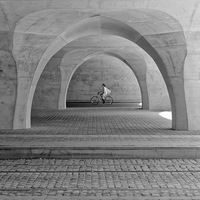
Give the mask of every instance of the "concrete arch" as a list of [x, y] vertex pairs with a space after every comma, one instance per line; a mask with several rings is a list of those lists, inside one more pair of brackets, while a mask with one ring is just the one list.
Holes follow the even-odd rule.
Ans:
[[[60, 30], [53, 34], [49, 34], [48, 40], [40, 50], [40, 55], [35, 56], [35, 60], [38, 60], [37, 65], [32, 68], [28, 61], [33, 58], [35, 51], [30, 50], [28, 54], [28, 59], [25, 63], [25, 67], [22, 65], [18, 67], [18, 88], [17, 103], [14, 120], [14, 128], [30, 128], [30, 115], [32, 100], [36, 85], [41, 74], [49, 59], [59, 50], [70, 42], [81, 37], [92, 35], [98, 35], [105, 34], [121, 36], [135, 43], [147, 52], [155, 61], [166, 83], [171, 102], [172, 114], [172, 128], [178, 130], [188, 130], [188, 123], [185, 97], [183, 73], [183, 69], [185, 58], [187, 53], [185, 39], [181, 25], [173, 18], [167, 14], [156, 10], [126, 10], [124, 11], [120, 11], [98, 14], [83, 14], [81, 19], [81, 13], [78, 13], [79, 19], [75, 18], [74, 23], [66, 25], [65, 29], [60, 34]], [[48, 36], [40, 31], [40, 32], [32, 33], [25, 32], [30, 36], [30, 34], [34, 35], [38, 40], [36, 45], [40, 43], [43, 38]], [[19, 48], [15, 43], [19, 37], [15, 37], [14, 42], [14, 55]], [[26, 99], [20, 104], [25, 95]], [[21, 57], [16, 54], [16, 58]]]
[[41, 75], [36, 88], [34, 95], [32, 106], [32, 110], [37, 109], [58, 109], [58, 101], [60, 93], [61, 79], [61, 75], [60, 68], [61, 58], [55, 58], [53, 57], [47, 64]]
[[[111, 50], [95, 51], [96, 50], [85, 51], [80, 54], [80, 50], [70, 52], [65, 55], [61, 63], [60, 69], [61, 71], [61, 84], [60, 95], [58, 105], [59, 103], [58, 108], [61, 109], [66, 109], [66, 98], [69, 84], [74, 73], [79, 66], [86, 61], [94, 57], [101, 55], [106, 55], [111, 56], [117, 58], [126, 64], [133, 72], [134, 73], [139, 84], [142, 100], [142, 108], [145, 109], [149, 109], [149, 99], [146, 81], [146, 75], [147, 67], [145, 61], [138, 55], [134, 53], [126, 51], [124, 52], [119, 51], [121, 50], [113, 49], [109, 49]], [[70, 66], [65, 64], [66, 63], [67, 63], [68, 58], [72, 58], [72, 57], [76, 58], [74, 64], [73, 62]], [[139, 65], [140, 67], [137, 66]]]

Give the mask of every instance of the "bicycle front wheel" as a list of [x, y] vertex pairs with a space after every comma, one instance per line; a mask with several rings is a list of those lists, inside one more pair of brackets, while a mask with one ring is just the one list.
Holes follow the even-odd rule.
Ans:
[[90, 98], [92, 99], [90, 101], [93, 105], [97, 105], [99, 103], [99, 99], [98, 96], [94, 96]]
[[113, 102], [113, 98], [111, 96], [107, 96], [105, 99], [105, 103], [108, 104], [110, 104], [110, 106]]

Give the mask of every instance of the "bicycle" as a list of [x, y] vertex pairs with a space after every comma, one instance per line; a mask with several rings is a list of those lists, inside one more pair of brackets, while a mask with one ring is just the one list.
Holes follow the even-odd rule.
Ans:
[[[97, 93], [97, 95], [91, 97], [90, 102], [94, 105], [96, 105], [100, 103], [101, 102], [103, 102], [102, 97], [101, 98], [100, 94]], [[113, 98], [110, 96], [106, 96], [105, 100], [105, 104], [107, 104], [111, 105], [113, 102]]]

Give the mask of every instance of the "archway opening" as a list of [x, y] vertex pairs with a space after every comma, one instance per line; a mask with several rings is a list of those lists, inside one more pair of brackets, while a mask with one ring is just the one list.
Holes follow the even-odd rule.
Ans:
[[[76, 69], [82, 64], [80, 63], [84, 63], [88, 60], [92, 59], [92, 58], [101, 56], [116, 57], [118, 61], [119, 59], [125, 66], [123, 67], [128, 67], [125, 65], [128, 65], [131, 69], [131, 61], [130, 59], [128, 64], [127, 62], [124, 58], [128, 59], [130, 55], [131, 58], [136, 57], [132, 60], [136, 63], [136, 69], [140, 69], [145, 66], [138, 63], [142, 63], [140, 59], [136, 62], [136, 58], [140, 58], [137, 54], [133, 54], [133, 53], [126, 55], [124, 51], [123, 52], [123, 53], [116, 49], [105, 50], [103, 51], [98, 51], [95, 53], [94, 49], [92, 55], [90, 51], [86, 53], [86, 49], [81, 49], [84, 51], [76, 50], [72, 50], [72, 47], [65, 48], [67, 49], [63, 50], [63, 49], [52, 57], [53, 60], [55, 60], [59, 59], [62, 54], [62, 61], [59, 62], [60, 65], [64, 67], [61, 68], [69, 68], [72, 66], [73, 68], [72, 72]], [[59, 123], [59, 121], [63, 121], [63, 117], [65, 119], [62, 109], [60, 113], [58, 112], [57, 114], [55, 110], [50, 114], [56, 114], [56, 115], [61, 117], [61, 119], [56, 118], [54, 123], [52, 119], [52, 123], [56, 125], [56, 121], [59, 125], [59, 126], [63, 126], [63, 124]], [[162, 128], [164, 129], [168, 128], [169, 129], [171, 127], [166, 125], [161, 128], [159, 127], [162, 132]], [[52, 61], [52, 64], [49, 65], [52, 66], [56, 67], [55, 63], [56, 62]], [[68, 120], [64, 123], [68, 124], [69, 123], [67, 122], [72, 120], [67, 117]], [[153, 67], [157, 68], [156, 66], [151, 66], [150, 71], [154, 70], [152, 69]], [[144, 72], [142, 75], [141, 72], [138, 75], [146, 76]], [[92, 83], [92, 79], [88, 80], [86, 78], [87, 84], [90, 80]], [[62, 69], [62, 73], [60, 74], [65, 74], [64, 70]], [[81, 57], [81, 52], [85, 53]], [[148, 60], [147, 64], [150, 64], [150, 61]], [[142, 114], [138, 113], [138, 117]], [[43, 115], [46, 111], [41, 114], [39, 115]], [[47, 124], [51, 127], [52, 124]], [[68, 74], [71, 72], [69, 71], [66, 73]], [[85, 56], [88, 55], [85, 59], [84, 55]], [[46, 67], [48, 67], [49, 63], [48, 63]], [[152, 128], [156, 128], [156, 126], [154, 127], [150, 127]], [[68, 52], [69, 48], [71, 50]], [[126, 53], [131, 53], [127, 51]], [[83, 58], [83, 60], [80, 59], [81, 58]], [[94, 63], [91, 65], [95, 65]], [[44, 69], [43, 74], [45, 71]], [[132, 71], [129, 72], [133, 73]], [[130, 116], [130, 113], [126, 113], [129, 114]], [[60, 116], [61, 113], [62, 117]], [[70, 109], [69, 112], [70, 114]], [[46, 118], [49, 116], [45, 117]]]
[[[68, 88], [67, 97], [67, 107], [76, 106], [90, 106], [90, 98], [95, 95], [96, 95], [98, 91], [102, 90], [102, 85], [103, 83], [112, 91], [110, 95], [114, 98], [114, 102], [112, 106], [133, 106], [142, 107], [138, 105], [142, 101], [140, 88], [136, 78], [134, 74], [130, 68], [126, 64], [120, 60], [112, 56], [106, 55], [98, 55], [94, 57], [89, 59], [83, 63], [77, 68], [72, 77]], [[99, 106], [103, 106], [101, 103]]]

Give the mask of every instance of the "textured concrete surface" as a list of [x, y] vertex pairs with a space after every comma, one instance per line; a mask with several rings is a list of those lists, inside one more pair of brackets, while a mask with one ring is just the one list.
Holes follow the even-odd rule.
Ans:
[[[13, 117], [10, 116], [14, 116], [15, 105], [16, 89], [17, 89], [16, 84], [17, 84], [16, 77], [16, 73], [17, 73], [14, 59], [11, 54], [9, 51], [9, 53], [5, 51], [0, 49], [0, 114], [1, 112], [0, 119], [0, 125], [1, 129], [10, 129], [13, 125]], [[2, 39], [0, 35], [1, 40], [6, 40], [5, 36]]]
[[61, 90], [61, 75], [60, 66], [61, 60], [57, 58], [53, 58], [51, 61], [51, 63], [48, 63], [43, 72], [38, 82], [34, 96], [33, 100], [32, 109], [57, 109], [59, 108], [59, 104], [58, 103]]
[[[169, 92], [172, 106], [173, 120], [173, 128], [188, 130], [199, 130], [199, 111], [200, 107], [199, 96], [199, 76], [199, 25], [200, 7], [199, 0], [192, 0], [188, 3], [186, 0], [172, 1], [145, 0], [141, 1], [133, 0], [112, 0], [104, 1], [89, 0], [81, 2], [68, 0], [50, 1], [46, 0], [38, 1], [29, 0], [21, 1], [0, 1], [0, 29], [3, 40], [0, 41], [0, 50], [9, 55], [12, 63], [14, 59], [12, 75], [13, 79], [12, 86], [12, 94], [7, 94], [0, 99], [3, 104], [0, 109], [7, 118], [7, 125], [2, 124], [1, 128], [12, 128], [12, 122], [14, 117], [13, 127], [18, 128], [26, 128], [30, 126], [30, 110], [36, 85], [45, 66], [51, 57], [59, 50], [70, 42], [83, 36], [90, 35], [114, 34], [126, 38], [135, 42], [149, 53], [157, 64], [163, 75]], [[4, 79], [11, 78], [5, 72]], [[126, 10], [135, 8], [134, 12]], [[131, 28], [135, 27], [135, 30], [131, 33]], [[13, 108], [15, 108], [15, 112], [13, 117]], [[89, 20], [80, 21], [87, 18]], [[3, 86], [0, 90], [4, 91]], [[26, 102], [22, 103], [25, 98]]]

